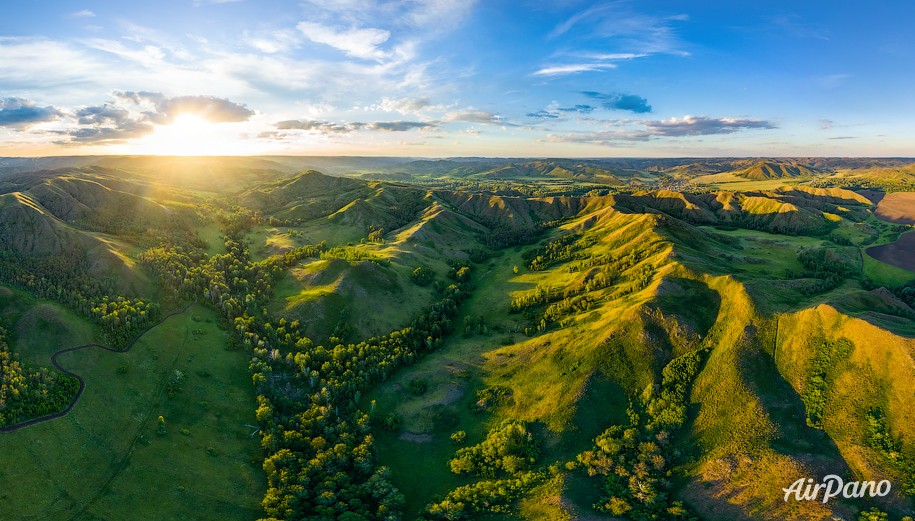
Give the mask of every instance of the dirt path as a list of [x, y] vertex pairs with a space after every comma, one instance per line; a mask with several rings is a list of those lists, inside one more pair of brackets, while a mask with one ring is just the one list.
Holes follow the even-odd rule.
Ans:
[[66, 408], [59, 412], [27, 420], [16, 424], [0, 427], [0, 432], [12, 432], [33, 425], [62, 417], [69, 413], [77, 403], [85, 388], [85, 382], [79, 375], [64, 368], [59, 363], [57, 358], [61, 355], [82, 350], [96, 348], [115, 353], [127, 353], [145, 335], [165, 322], [172, 317], [185, 313], [193, 304], [189, 304], [182, 309], [177, 310], [165, 316], [157, 323], [140, 333], [124, 348], [119, 350], [105, 345], [92, 343], [64, 349], [55, 352], [51, 357], [51, 362], [55, 369], [66, 375], [77, 379], [79, 383], [79, 388], [74, 398]]

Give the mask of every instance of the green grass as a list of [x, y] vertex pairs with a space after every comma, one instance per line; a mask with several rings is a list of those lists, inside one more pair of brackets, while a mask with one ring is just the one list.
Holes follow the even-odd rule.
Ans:
[[[476, 401], [475, 392], [484, 386], [481, 379], [485, 353], [499, 347], [499, 340], [511, 336], [517, 340], [524, 339], [523, 334], [498, 333], [465, 337], [460, 332], [465, 316], [484, 316], [488, 325], [500, 325], [507, 330], [516, 318], [508, 314], [509, 292], [531, 286], [513, 280], [512, 266], [523, 265], [520, 253], [506, 250], [504, 255], [482, 265], [474, 265], [476, 273], [473, 280], [477, 288], [454, 322], [458, 331], [446, 340], [444, 345], [415, 364], [400, 371], [391, 379], [367, 393], [362, 402], [364, 407], [372, 400], [376, 400], [380, 411], [397, 413], [404, 419], [404, 431], [395, 433], [378, 432], [379, 461], [392, 469], [392, 481], [406, 497], [405, 519], [410, 519], [436, 498], [469, 481], [450, 472], [448, 462], [458, 447], [450, 442], [449, 437], [452, 432], [463, 430], [467, 432], [466, 447], [478, 443], [485, 437], [487, 423], [496, 419], [487, 414], [474, 412], [471, 406]], [[454, 426], [437, 430], [430, 420], [430, 413], [444, 405], [455, 419]], [[428, 390], [419, 397], [410, 393], [407, 386], [413, 378], [427, 382]], [[411, 433], [425, 435], [418, 439], [401, 434]]]
[[[143, 337], [128, 354], [120, 354], [91, 349], [60, 356], [59, 363], [83, 377], [87, 387], [70, 415], [0, 436], [0, 483], [6, 484], [0, 493], [6, 520], [170, 519], [256, 519], [265, 484], [257, 462], [260, 452], [256, 438], [248, 438], [251, 430], [244, 424], [254, 424], [255, 402], [243, 352], [226, 351], [228, 334], [218, 329], [214, 312], [195, 306], [185, 314], [173, 317]], [[186, 375], [182, 391], [170, 399], [163, 390], [178, 368]], [[167, 435], [157, 435], [157, 416], [166, 417]]]
[[915, 274], [907, 270], [890, 265], [876, 259], [863, 252], [864, 269], [863, 274], [879, 285], [891, 288], [899, 287], [904, 285], [915, 278]]
[[724, 173], [720, 174], [714, 174], [698, 177], [692, 180], [691, 183], [706, 186], [715, 190], [738, 191], [748, 191], [773, 190], [785, 186], [795, 186], [808, 182], [811, 178], [782, 178], [755, 180], [751, 180], [729, 173]]
[[[358, 245], [361, 239], [366, 237], [367, 231], [364, 227], [332, 222], [323, 217], [294, 227], [276, 227], [267, 225], [255, 227], [246, 237], [251, 243], [251, 255], [254, 260], [261, 260], [288, 248], [293, 248], [307, 244], [316, 244], [326, 240], [329, 247], [340, 246], [350, 243]], [[290, 231], [297, 231], [295, 238], [289, 235]]]
[[20, 355], [22, 361], [34, 367], [51, 367], [50, 358], [53, 353], [65, 347], [91, 343], [100, 338], [98, 328], [72, 311], [54, 302], [36, 299], [22, 291], [0, 286], [0, 321], [12, 336], [11, 349]]
[[196, 229], [198, 235], [207, 245], [206, 252], [210, 255], [223, 252], [225, 248], [224, 245], [224, 232], [219, 224], [215, 223], [209, 223]]

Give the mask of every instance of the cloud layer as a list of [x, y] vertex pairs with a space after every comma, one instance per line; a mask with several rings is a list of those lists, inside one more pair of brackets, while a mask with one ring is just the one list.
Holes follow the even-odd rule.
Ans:
[[34, 102], [21, 98], [0, 98], [0, 126], [15, 127], [26, 126], [37, 123], [55, 120], [63, 115], [58, 109], [50, 106], [44, 107], [37, 106]]
[[563, 143], [574, 143], [619, 146], [628, 142], [638, 142], [661, 138], [678, 138], [694, 136], [723, 135], [749, 130], [772, 129], [779, 128], [776, 124], [768, 120], [726, 117], [720, 118], [688, 115], [681, 118], [673, 118], [665, 120], [623, 120], [611, 123], [618, 127], [610, 130], [589, 132], [582, 131], [548, 135], [547, 141]]
[[[295, 130], [314, 131], [323, 134], [336, 134], [349, 133], [361, 130], [392, 132], [403, 132], [418, 129], [430, 129], [439, 125], [435, 122], [403, 121], [382, 121], [365, 123], [361, 122], [349, 122], [337, 123], [313, 120], [285, 120], [274, 124], [278, 130]], [[274, 136], [271, 132], [264, 136]]]

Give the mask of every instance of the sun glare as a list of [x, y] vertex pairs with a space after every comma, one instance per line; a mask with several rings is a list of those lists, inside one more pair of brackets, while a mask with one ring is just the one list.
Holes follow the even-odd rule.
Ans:
[[234, 140], [214, 124], [196, 115], [190, 114], [183, 114], [176, 117], [170, 124], [158, 126], [152, 134], [139, 143], [145, 153], [160, 155], [198, 156], [203, 155], [218, 155], [231, 153], [234, 145]]

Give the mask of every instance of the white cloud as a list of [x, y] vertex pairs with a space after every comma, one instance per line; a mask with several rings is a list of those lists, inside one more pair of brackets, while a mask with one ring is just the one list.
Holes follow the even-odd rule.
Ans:
[[246, 32], [243, 39], [248, 45], [266, 54], [272, 54], [286, 52], [298, 46], [301, 42], [301, 35], [295, 31], [287, 30], [279, 30], [254, 36], [250, 35]]
[[556, 76], [581, 73], [584, 72], [593, 72], [617, 68], [617, 65], [612, 63], [577, 63], [575, 64], [558, 65], [546, 66], [536, 71], [532, 74], [538, 76]]
[[78, 11], [77, 11], [71, 14], [72, 17], [79, 18], [89, 18], [94, 17], [97, 15], [95, 13], [90, 10], [86, 9]]
[[431, 107], [433, 103], [427, 98], [409, 98], [393, 99], [385, 96], [380, 103], [370, 107], [371, 110], [379, 110], [387, 112], [398, 112], [404, 114], [420, 114], [423, 110]]
[[315, 22], [301, 22], [295, 27], [307, 38], [316, 43], [327, 45], [343, 52], [348, 56], [368, 60], [381, 60], [391, 55], [387, 52], [382, 50], [378, 46], [388, 41], [391, 35], [390, 31], [374, 28], [355, 28], [340, 30]]
[[659, 138], [671, 138], [729, 134], [749, 130], [772, 129], [778, 128], [774, 122], [766, 120], [737, 117], [712, 117], [687, 115], [682, 118], [672, 118], [665, 120], [624, 120], [608, 121], [609, 124], [622, 127], [604, 131], [590, 132], [570, 132], [563, 134], [549, 134], [545, 140], [552, 142], [595, 144], [609, 146], [618, 146], [623, 143], [653, 140]]
[[683, 13], [665, 17], [641, 14], [630, 8], [631, 2], [621, 1], [601, 3], [579, 12], [556, 26], [547, 36], [551, 39], [560, 39], [573, 31], [576, 39], [599, 41], [601, 48], [611, 44], [621, 52], [606, 53], [582, 51], [572, 52], [564, 51], [561, 55], [567, 56], [570, 64], [553, 63], [545, 66], [533, 74], [541, 76], [555, 76], [615, 68], [614, 62], [632, 60], [658, 54], [668, 54], [680, 56], [689, 56], [689, 52], [683, 49], [686, 45], [677, 34], [675, 23], [687, 21], [689, 17]]
[[439, 31], [456, 27], [463, 23], [472, 11], [476, 4], [476, 0], [419, 0], [414, 3], [414, 8], [407, 14], [407, 19], [417, 27]]
[[443, 121], [452, 122], [463, 122], [487, 124], [506, 126], [516, 126], [506, 120], [501, 116], [491, 112], [478, 110], [465, 110], [447, 113], [442, 117]]
[[459, 26], [464, 23], [476, 4], [478, 0], [398, 0], [383, 2], [372, 0], [304, 0], [309, 12], [317, 19], [337, 23], [343, 22], [356, 26], [368, 25], [417, 29], [432, 35], [439, 34]]
[[630, 60], [650, 56], [645, 53], [607, 53], [603, 54], [597, 53], [593, 54], [585, 54], [584, 56], [592, 60], [609, 61], [615, 61]]

